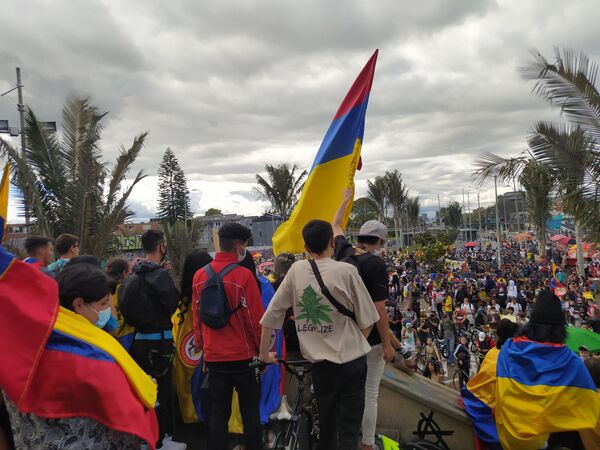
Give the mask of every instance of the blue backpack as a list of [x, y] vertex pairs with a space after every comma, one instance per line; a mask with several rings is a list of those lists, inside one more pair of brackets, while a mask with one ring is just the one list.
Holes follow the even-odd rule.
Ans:
[[214, 329], [221, 329], [228, 325], [231, 316], [244, 307], [243, 301], [235, 309], [231, 309], [226, 293], [223, 281], [223, 277], [236, 268], [241, 266], [237, 264], [230, 264], [218, 273], [214, 271], [209, 263], [203, 269], [208, 277], [205, 285], [199, 299], [199, 309], [201, 322], [208, 327]]

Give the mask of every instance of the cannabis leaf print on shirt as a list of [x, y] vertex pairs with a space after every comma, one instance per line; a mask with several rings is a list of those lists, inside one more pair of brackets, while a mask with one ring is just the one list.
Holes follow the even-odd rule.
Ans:
[[300, 320], [305, 319], [307, 322], [317, 326], [323, 322], [328, 323], [333, 323], [333, 322], [328, 313], [333, 311], [329, 306], [320, 303], [320, 297], [310, 284], [303, 292], [301, 299], [297, 304], [298, 308], [302, 311], [295, 319]]

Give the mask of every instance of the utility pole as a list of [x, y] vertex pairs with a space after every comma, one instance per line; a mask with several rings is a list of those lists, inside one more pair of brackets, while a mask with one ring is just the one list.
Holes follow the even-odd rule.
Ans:
[[469, 241], [472, 241], [472, 231], [471, 233], [472, 226], [472, 222], [470, 206], [470, 192], [467, 192], [467, 202], [468, 208], [467, 206], [468, 212], [468, 220], [469, 232], [468, 230], [469, 237]]
[[480, 198], [480, 194], [478, 189], [477, 195], [478, 215], [478, 222], [479, 234], [479, 238], [480, 244], [482, 241], [482, 228], [481, 215]]
[[464, 236], [464, 232], [466, 228], [466, 222], [465, 209], [465, 205], [464, 188], [462, 188], [462, 209], [463, 227], [463, 236], [460, 238], [466, 238], [466, 236]]
[[497, 176], [494, 177], [495, 195], [495, 201], [496, 223], [496, 228], [497, 250], [497, 256], [498, 268], [502, 267], [501, 266], [501, 243], [500, 236], [499, 213], [498, 201], [497, 186]]
[[438, 219], [440, 231], [442, 228], [441, 205], [440, 200], [440, 196], [439, 194], [437, 195], [438, 201]]
[[[517, 223], [517, 236], [519, 235], [520, 231], [520, 220], [519, 215], [518, 198], [518, 194], [516, 188], [516, 181], [513, 177], [513, 186], [515, 197], [515, 211]], [[521, 251], [523, 248], [523, 237], [521, 236], [519, 240], [519, 247]]]
[[[20, 122], [21, 151], [21, 157], [25, 159], [26, 146], [25, 127], [25, 121], [24, 117], [25, 107], [23, 102], [21, 72], [20, 67], [17, 67], [16, 70], [18, 101], [17, 107], [18, 107]], [[24, 192], [24, 203], [25, 219], [26, 225], [29, 225], [30, 221], [28, 196], [26, 192]]]

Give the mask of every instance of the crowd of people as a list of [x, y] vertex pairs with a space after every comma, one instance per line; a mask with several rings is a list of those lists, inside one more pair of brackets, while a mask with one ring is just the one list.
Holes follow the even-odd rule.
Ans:
[[[124, 383], [135, 394], [127, 401], [150, 415], [138, 426], [121, 427], [99, 414], [88, 413], [83, 399], [80, 414], [49, 413], [42, 408], [23, 409], [0, 372], [2, 436], [8, 448], [155, 448], [185, 450], [186, 444], [174, 440], [175, 423], [203, 421], [208, 429], [208, 449], [226, 450], [233, 424], [237, 423], [246, 450], [260, 450], [274, 443], [268, 424], [270, 413], [279, 406], [283, 370], [277, 366], [277, 358], [304, 359], [311, 363], [312, 386], [319, 416], [319, 449], [374, 449], [379, 387], [387, 361], [410, 360], [421, 354], [423, 376], [443, 383], [450, 367], [459, 372], [460, 385], [466, 385], [487, 356], [517, 335], [535, 336], [535, 324], [545, 319], [539, 299], [551, 292], [560, 293], [557, 327], [573, 326], [600, 332], [600, 310], [595, 301], [594, 264], [581, 277], [564, 265], [560, 254], [551, 250], [548, 259], [539, 259], [535, 242], [509, 244], [503, 251], [503, 264], [498, 266], [495, 252], [490, 249], [471, 250], [451, 248], [435, 262], [424, 262], [419, 254], [386, 249], [387, 227], [376, 220], [364, 223], [353, 244], [346, 237], [341, 223], [353, 192], [346, 189], [342, 203], [331, 223], [313, 219], [302, 229], [307, 258], [282, 253], [276, 257], [270, 274], [259, 273], [247, 248], [252, 237], [249, 229], [237, 223], [226, 223], [218, 231], [218, 250], [213, 256], [196, 249], [186, 256], [180, 281], [169, 275], [168, 244], [162, 231], [148, 230], [140, 238], [145, 256], [133, 262], [118, 258], [110, 259], [103, 271], [97, 257], [79, 254], [79, 239], [72, 235], [60, 235], [54, 242], [47, 237], [29, 236], [24, 243], [29, 258], [6, 269], [28, 272], [29, 284], [48, 287], [43, 301], [50, 305], [55, 294], [60, 314], [72, 314], [96, 341], [80, 343], [96, 359], [100, 353], [116, 362]], [[47, 351], [73, 352], [74, 344], [51, 344], [51, 339], [41, 345]], [[139, 386], [151, 380], [151, 386], [144, 397]], [[258, 359], [268, 367], [260, 371], [251, 365]], [[110, 398], [113, 408], [119, 411], [121, 398]], [[583, 347], [581, 358], [598, 359]], [[86, 384], [71, 372], [72, 382]], [[0, 282], [18, 283], [7, 275]], [[142, 372], [148, 380], [135, 379]], [[54, 249], [60, 257], [53, 262]]]

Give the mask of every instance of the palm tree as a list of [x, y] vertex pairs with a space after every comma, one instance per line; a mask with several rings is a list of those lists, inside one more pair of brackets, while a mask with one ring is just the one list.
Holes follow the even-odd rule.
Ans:
[[271, 212], [280, 215], [284, 221], [288, 219], [294, 208], [304, 185], [304, 180], [307, 175], [306, 169], [296, 176], [297, 165], [291, 166], [285, 162], [276, 166], [266, 164], [265, 169], [268, 177], [268, 181], [260, 175], [256, 173], [256, 180], [258, 185], [255, 189], [262, 197], [271, 203]]
[[[392, 211], [392, 216], [394, 223], [396, 246], [398, 246], [399, 238], [398, 234], [401, 226], [401, 219], [402, 211], [405, 209], [408, 192], [406, 187], [403, 182], [401, 173], [396, 168], [392, 171], [386, 171], [384, 176], [386, 192], [387, 202]], [[402, 236], [399, 240], [403, 241]], [[409, 224], [405, 224], [406, 227]]]
[[373, 180], [375, 181], [367, 180], [367, 198], [375, 205], [377, 212], [378, 220], [385, 223], [387, 216], [388, 199], [386, 181], [384, 177], [378, 176]]
[[502, 182], [517, 180], [523, 187], [527, 194], [527, 211], [536, 231], [536, 235], [540, 244], [539, 252], [541, 257], [546, 257], [546, 224], [549, 217], [553, 198], [553, 193], [557, 185], [557, 180], [551, 168], [535, 160], [532, 155], [525, 155], [514, 158], [504, 158], [487, 152], [475, 163], [478, 168], [474, 174], [477, 181], [480, 186], [497, 176]]
[[581, 127], [568, 124], [556, 125], [541, 122], [535, 125], [529, 140], [533, 153], [539, 161], [552, 168], [559, 183], [559, 194], [563, 209], [574, 217], [577, 248], [577, 257], [578, 273], [583, 274], [583, 259], [581, 230], [583, 226], [597, 236], [600, 235], [600, 212], [598, 208], [598, 185], [595, 181], [596, 176], [594, 172], [598, 166], [598, 153], [594, 151], [594, 143], [590, 136]]
[[[561, 53], [559, 49], [555, 49], [555, 63], [550, 63], [538, 52], [534, 53], [533, 59], [524, 71], [524, 78], [535, 81], [534, 93], [547, 100], [554, 106], [558, 106], [571, 124], [565, 125], [556, 125], [544, 123], [537, 123], [529, 142], [535, 157], [557, 171], [561, 181], [561, 193], [565, 197], [567, 208], [576, 216], [576, 234], [580, 234], [580, 227], [584, 226], [596, 236], [600, 236], [599, 229], [598, 193], [600, 188], [600, 161], [599, 157], [600, 133], [600, 94], [596, 86], [597, 64], [590, 61], [584, 53], [577, 55], [567, 48]], [[577, 239], [578, 272], [583, 269], [583, 259], [581, 249], [581, 239]]]
[[111, 244], [116, 226], [132, 214], [127, 210], [127, 201], [133, 189], [145, 176], [140, 170], [125, 188], [126, 175], [142, 149], [147, 133], [142, 133], [135, 137], [130, 148], [121, 147], [119, 155], [111, 170], [103, 159], [99, 144], [102, 130], [101, 122], [107, 113], [101, 113], [85, 99], [74, 98], [68, 101], [63, 109], [63, 127], [61, 139], [41, 125], [33, 111], [27, 109], [25, 129], [27, 148], [23, 156], [8, 143], [0, 139], [0, 153], [11, 161], [13, 173], [12, 181], [25, 195], [22, 212], [34, 218], [36, 231], [47, 236], [54, 237], [63, 233], [71, 233], [79, 236], [82, 252], [102, 256]]
[[442, 216], [447, 223], [451, 228], [457, 229], [460, 225], [462, 221], [462, 207], [460, 203], [456, 201], [452, 201], [444, 208], [442, 208]]
[[416, 227], [419, 225], [420, 207], [419, 197], [418, 196], [414, 197], [408, 197], [406, 203], [406, 207], [408, 223], [409, 226]]

